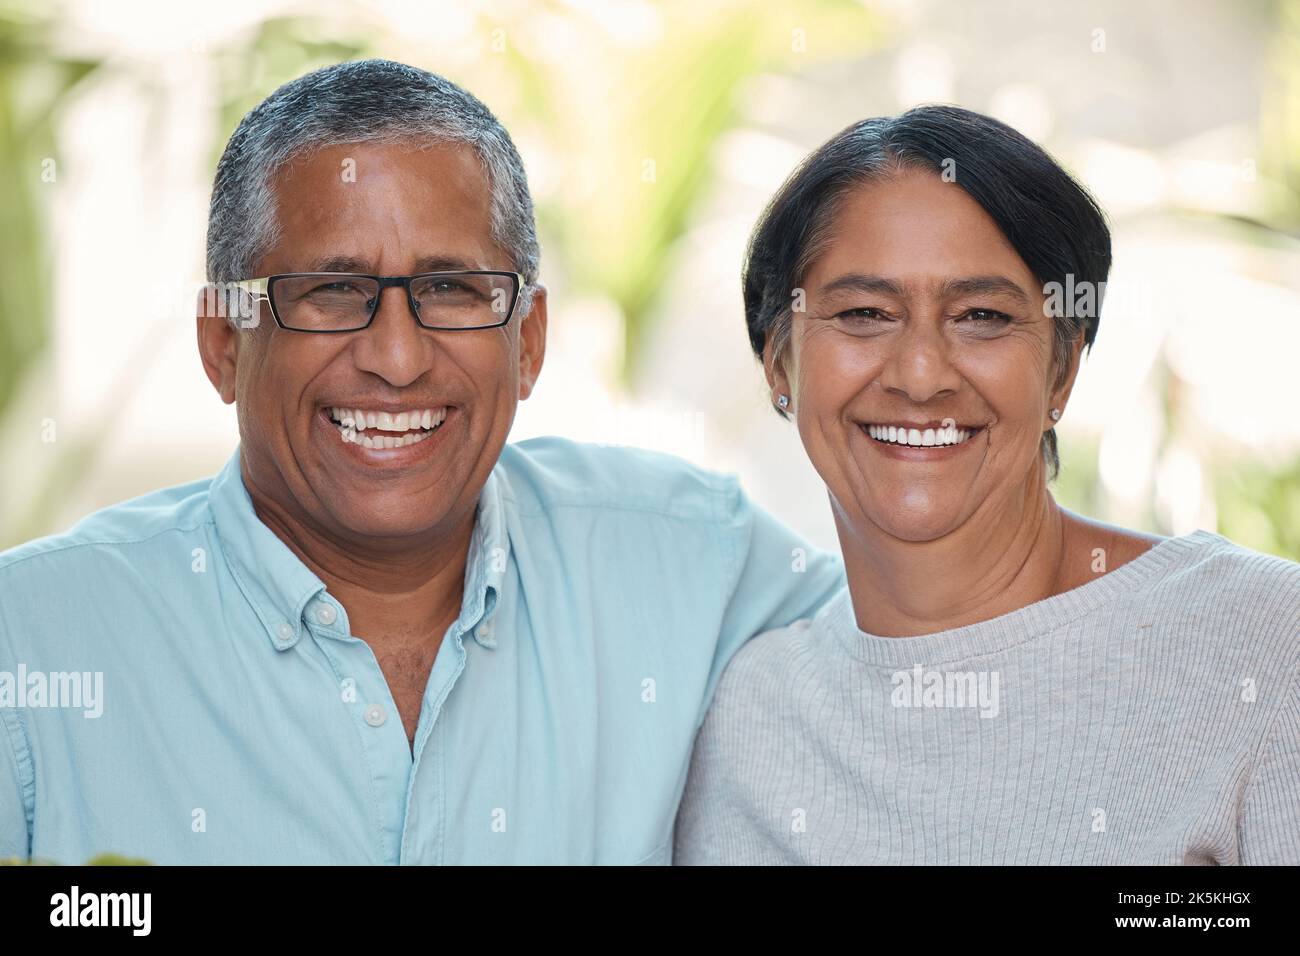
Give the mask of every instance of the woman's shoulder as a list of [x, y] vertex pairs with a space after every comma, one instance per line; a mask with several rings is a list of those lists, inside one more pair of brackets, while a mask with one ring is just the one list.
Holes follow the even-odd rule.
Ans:
[[1214, 532], [1199, 531], [1190, 536], [1198, 546], [1187, 557], [1188, 567], [1197, 571], [1196, 586], [1205, 592], [1216, 595], [1244, 611], [1268, 607], [1281, 616], [1279, 623], [1285, 625], [1300, 639], [1300, 564], [1287, 558], [1253, 549]]
[[1089, 567], [1080, 570], [1080, 578], [1094, 577], [1099, 570], [1110, 572], [1142, 558], [1140, 565], [1162, 570], [1165, 577], [1186, 581], [1195, 578], [1197, 587], [1220, 591], [1253, 590], [1259, 587], [1280, 589], [1295, 603], [1300, 603], [1300, 563], [1239, 544], [1218, 533], [1200, 529], [1181, 535], [1169, 537], [1114, 525], [1066, 511], [1069, 528], [1066, 541], [1067, 552]]
[[1067, 512], [1066, 554], [1073, 557], [1073, 566], [1065, 571], [1067, 582], [1083, 589], [1100, 574], [1105, 596], [1103, 626], [1125, 641], [1135, 625], [1141, 633], [1168, 641], [1164, 652], [1180, 655], [1188, 662], [1219, 661], [1263, 673], [1292, 674], [1300, 660], [1300, 563], [1253, 549], [1205, 528], [1169, 537], [1119, 527]]
[[1163, 536], [1115, 525], [1059, 507], [1064, 520], [1063, 529], [1064, 534], [1063, 549], [1068, 559], [1072, 558], [1075, 566], [1070, 576], [1085, 580], [1097, 575], [1099, 559], [1106, 571], [1115, 570], [1171, 539]]
[[1147, 560], [1160, 567], [1153, 584], [1142, 596], [1141, 603], [1153, 619], [1160, 618], [1184, 636], [1194, 635], [1201, 655], [1235, 661], [1236, 665], [1292, 675], [1300, 659], [1300, 563], [1242, 545], [1216, 532], [1201, 530], [1164, 540], [1153, 548]]
[[[1250, 594], [1263, 593], [1276, 596], [1278, 600], [1300, 615], [1300, 563], [1284, 557], [1254, 549], [1215, 532], [1200, 529], [1178, 537], [1161, 539], [1155, 547], [1164, 547], [1170, 550], [1170, 566], [1172, 571], [1194, 573], [1197, 589], [1220, 594], [1237, 592]], [[1292, 623], [1300, 625], [1300, 617]]]

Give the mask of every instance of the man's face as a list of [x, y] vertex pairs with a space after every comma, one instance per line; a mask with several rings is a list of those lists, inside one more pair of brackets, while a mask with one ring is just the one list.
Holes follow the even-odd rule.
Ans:
[[[528, 396], [541, 366], [545, 331], [545, 295], [539, 289], [527, 318], [518, 309], [504, 327], [467, 331], [428, 330], [417, 326], [402, 288], [384, 289], [373, 323], [362, 331], [322, 334], [278, 329], [265, 303], [257, 330], [233, 331], [201, 322], [200, 339], [209, 373], [224, 398], [237, 401], [244, 472], [253, 486], [291, 519], [345, 541], [450, 532], [469, 516], [508, 435], [518, 400]], [[281, 236], [255, 269], [254, 276], [296, 272], [353, 272], [387, 276], [460, 269], [515, 271], [515, 265], [490, 237], [490, 188], [478, 158], [469, 147], [424, 145], [356, 144], [325, 148], [300, 157], [280, 171], [273, 184]], [[387, 444], [406, 438], [397, 448], [367, 447], [346, 437], [331, 411], [417, 413], [370, 425], [366, 432]]]

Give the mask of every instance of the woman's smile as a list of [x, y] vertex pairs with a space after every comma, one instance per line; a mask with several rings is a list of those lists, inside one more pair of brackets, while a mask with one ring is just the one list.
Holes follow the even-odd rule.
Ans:
[[984, 427], [975, 425], [959, 425], [950, 417], [937, 422], [905, 422], [877, 423], [859, 422], [857, 427], [877, 452], [885, 457], [902, 461], [935, 462], [948, 460], [957, 456], [982, 434]]

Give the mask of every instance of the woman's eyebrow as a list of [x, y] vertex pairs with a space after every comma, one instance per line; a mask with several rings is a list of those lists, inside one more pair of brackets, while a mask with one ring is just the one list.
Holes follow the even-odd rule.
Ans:
[[1009, 278], [1001, 276], [977, 276], [965, 278], [947, 280], [939, 286], [939, 298], [947, 298], [965, 295], [992, 294], [1000, 294], [1016, 299], [1025, 304], [1029, 304], [1029, 298], [1021, 287]]
[[[937, 297], [945, 299], [965, 295], [990, 294], [1006, 295], [1027, 304], [1030, 299], [1019, 285], [1007, 277], [994, 275], [947, 279], [935, 286]], [[827, 294], [842, 291], [849, 291], [882, 294], [900, 298], [904, 297], [914, 289], [912, 283], [903, 283], [877, 275], [852, 273], [841, 276], [821, 286], [818, 293]]]
[[821, 286], [818, 291], [821, 295], [841, 291], [851, 291], [883, 294], [898, 297], [904, 296], [904, 287], [896, 281], [875, 275], [854, 273], [843, 275]]

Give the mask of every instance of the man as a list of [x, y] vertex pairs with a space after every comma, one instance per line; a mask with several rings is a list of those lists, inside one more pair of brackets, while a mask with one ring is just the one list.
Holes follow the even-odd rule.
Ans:
[[545, 439], [505, 445], [518, 400], [528, 397], [542, 366], [547, 318], [531, 202], [519, 154], [494, 116], [467, 92], [427, 72], [387, 61], [364, 61], [321, 69], [284, 86], [243, 119], [228, 144], [216, 174], [208, 233], [208, 281], [256, 291], [231, 318], [211, 315], [212, 297], [202, 298], [197, 336], [204, 369], [224, 402], [237, 404], [241, 444], [219, 475], [101, 510], [65, 532], [0, 554], [0, 855], [77, 863], [108, 850], [163, 863], [665, 863], [693, 738], [725, 662], [749, 636], [809, 615], [842, 585], [842, 568], [749, 503], [734, 482], [666, 456]]

